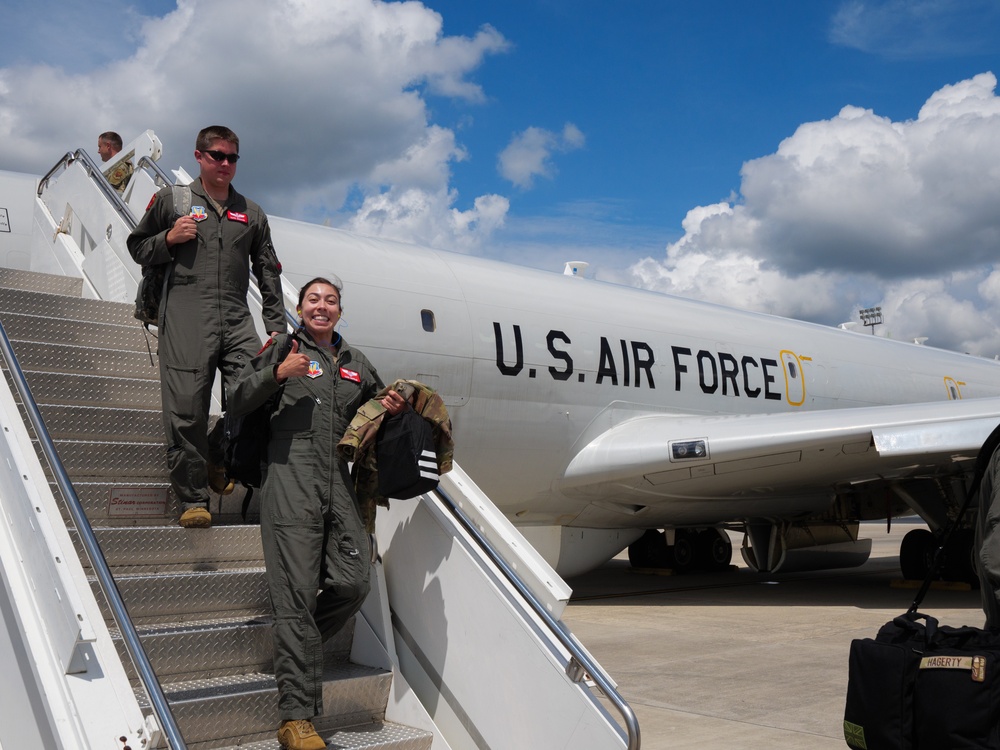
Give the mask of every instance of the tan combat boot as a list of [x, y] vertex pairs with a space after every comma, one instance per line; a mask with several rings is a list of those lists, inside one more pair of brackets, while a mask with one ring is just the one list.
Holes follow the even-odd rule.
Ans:
[[325, 741], [317, 734], [310, 720], [289, 720], [283, 722], [277, 732], [277, 738], [281, 747], [287, 750], [324, 750], [327, 746]]
[[212, 521], [212, 517], [209, 511], [203, 507], [197, 506], [185, 510], [180, 517], [179, 523], [181, 527], [188, 528], [207, 528], [211, 526]]
[[231, 494], [234, 490], [235, 484], [233, 480], [227, 477], [224, 467], [213, 463], [208, 463], [207, 467], [208, 483], [209, 487], [219, 495], [226, 495]]

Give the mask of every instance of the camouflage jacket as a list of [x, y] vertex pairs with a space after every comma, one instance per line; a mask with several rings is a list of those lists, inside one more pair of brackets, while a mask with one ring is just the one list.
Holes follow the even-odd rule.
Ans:
[[337, 453], [342, 459], [354, 463], [352, 474], [363, 520], [369, 533], [374, 533], [376, 505], [388, 506], [388, 498], [379, 495], [375, 445], [378, 429], [386, 412], [380, 401], [390, 389], [399, 391], [420, 415], [431, 423], [437, 458], [439, 474], [443, 475], [452, 469], [454, 447], [450, 418], [442, 399], [434, 390], [417, 381], [400, 379], [393, 382], [360, 407], [337, 446]]

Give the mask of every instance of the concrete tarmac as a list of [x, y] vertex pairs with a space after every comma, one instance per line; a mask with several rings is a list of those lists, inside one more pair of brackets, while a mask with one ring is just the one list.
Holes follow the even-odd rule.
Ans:
[[[842, 729], [850, 643], [855, 638], [873, 637], [884, 623], [907, 610], [918, 590], [902, 582], [898, 562], [899, 543], [905, 532], [922, 524], [896, 518], [888, 535], [884, 524], [865, 524], [861, 536], [874, 539], [871, 559], [858, 569], [765, 575], [748, 570], [739, 553], [739, 539], [734, 535], [734, 570], [710, 574], [668, 575], [633, 571], [624, 552], [599, 570], [567, 580], [574, 593], [562, 619], [613, 679], [639, 719], [642, 749], [833, 750], [847, 748]], [[934, 585], [919, 608], [945, 625], [984, 625], [978, 591], [966, 585]]]

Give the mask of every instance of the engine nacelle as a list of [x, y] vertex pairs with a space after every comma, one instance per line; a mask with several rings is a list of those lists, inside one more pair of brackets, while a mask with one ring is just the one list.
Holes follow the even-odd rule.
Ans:
[[872, 539], [858, 539], [859, 523], [825, 522], [784, 522], [776, 523], [765, 520], [752, 520], [747, 522], [741, 552], [746, 565], [759, 572], [787, 572], [854, 567], [864, 564], [870, 556]]

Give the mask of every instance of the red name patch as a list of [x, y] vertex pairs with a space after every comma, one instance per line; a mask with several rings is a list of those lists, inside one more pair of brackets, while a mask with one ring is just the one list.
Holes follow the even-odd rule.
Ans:
[[353, 382], [360, 383], [360, 376], [357, 372], [341, 367], [339, 371], [342, 378]]
[[245, 224], [248, 224], [248, 218], [246, 214], [230, 210], [227, 213], [227, 217], [230, 221], [234, 221]]
[[149, 202], [145, 210], [147, 211], [151, 208], [154, 203], [156, 199], [156, 194], [154, 193]]

